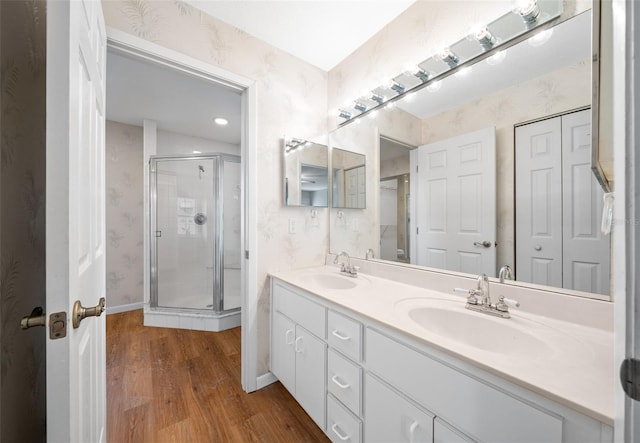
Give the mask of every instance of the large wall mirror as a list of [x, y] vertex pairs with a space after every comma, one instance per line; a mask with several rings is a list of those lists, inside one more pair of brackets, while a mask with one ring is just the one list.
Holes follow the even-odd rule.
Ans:
[[317, 143], [301, 138], [284, 138], [283, 156], [284, 166], [284, 202], [286, 206], [300, 206], [327, 207], [329, 191], [328, 178], [328, 150], [325, 144]]
[[474, 274], [485, 272], [496, 278], [501, 267], [508, 264], [514, 271], [516, 284], [533, 284], [561, 288], [561, 292], [609, 300], [610, 238], [601, 234], [602, 190], [591, 171], [591, 115], [592, 88], [591, 11], [586, 11], [404, 98], [372, 115], [364, 115], [358, 124], [348, 123], [330, 133], [330, 146], [348, 146], [367, 157], [369, 190], [364, 212], [331, 211], [330, 252], [348, 251], [351, 255], [364, 258], [369, 247], [378, 259]]

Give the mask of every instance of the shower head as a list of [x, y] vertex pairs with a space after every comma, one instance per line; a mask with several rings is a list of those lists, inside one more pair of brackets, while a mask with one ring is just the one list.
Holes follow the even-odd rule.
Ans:
[[200, 172], [204, 173], [205, 171], [204, 167], [202, 165], [198, 165], [198, 168]]

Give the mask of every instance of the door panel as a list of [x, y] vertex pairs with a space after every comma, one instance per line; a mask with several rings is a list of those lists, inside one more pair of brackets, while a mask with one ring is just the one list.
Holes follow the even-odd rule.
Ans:
[[[412, 157], [412, 170], [417, 167], [415, 197], [419, 202], [415, 215], [417, 230], [416, 264], [457, 271], [495, 276], [496, 199], [495, 178], [495, 128], [491, 127], [438, 142], [419, 147], [417, 156]], [[489, 247], [477, 246], [484, 241], [488, 241]]]
[[515, 155], [516, 175], [516, 280], [558, 287], [562, 287], [562, 200], [561, 196], [562, 182], [561, 159], [561, 122], [559, 118], [547, 120], [516, 128], [516, 150]]
[[326, 388], [325, 382], [326, 366], [326, 345], [317, 338], [300, 326], [296, 324], [295, 361], [295, 395], [296, 399], [314, 421], [319, 425], [321, 429], [325, 430], [325, 410]]
[[85, 308], [97, 305], [100, 298], [105, 296], [104, 166], [105, 62], [106, 37], [100, 2], [86, 0], [70, 2], [49, 2], [47, 18], [47, 100], [46, 257], [46, 291], [47, 313], [66, 312], [69, 316], [66, 339], [47, 340], [47, 435], [48, 441], [105, 441], [105, 408], [106, 402], [105, 369], [105, 319], [92, 317], [83, 320], [77, 329], [72, 327], [70, 318], [74, 302], [78, 299]]
[[295, 354], [294, 350], [295, 332], [295, 324], [278, 312], [274, 312], [273, 316], [271, 358], [271, 370], [274, 374], [291, 394], [295, 396]]
[[610, 286], [609, 278], [610, 272], [610, 236], [603, 235], [600, 228], [600, 219], [603, 207], [603, 191], [591, 170], [591, 114], [589, 110], [562, 116], [562, 135], [563, 201], [563, 287], [577, 290], [608, 295]]

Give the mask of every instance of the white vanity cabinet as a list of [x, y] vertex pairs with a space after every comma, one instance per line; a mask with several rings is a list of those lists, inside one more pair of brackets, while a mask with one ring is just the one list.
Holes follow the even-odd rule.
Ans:
[[326, 397], [325, 380], [327, 359], [325, 339], [326, 309], [322, 306], [293, 292], [282, 284], [273, 283], [273, 301], [271, 343], [271, 372], [278, 378], [316, 423], [325, 431], [325, 401]]
[[274, 279], [273, 284], [271, 370], [334, 442], [408, 442], [432, 442], [443, 443], [482, 442], [609, 443], [613, 441], [612, 428], [576, 411], [432, 347], [427, 343], [372, 319], [347, 310], [325, 299]]

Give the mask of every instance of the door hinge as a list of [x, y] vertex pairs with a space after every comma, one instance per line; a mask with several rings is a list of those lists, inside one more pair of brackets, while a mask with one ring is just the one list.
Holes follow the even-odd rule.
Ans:
[[623, 362], [620, 368], [620, 379], [623, 389], [627, 396], [635, 400], [640, 401], [640, 360], [637, 359], [627, 358]]
[[419, 165], [416, 165], [416, 173], [420, 172], [419, 171]]
[[420, 228], [416, 227], [416, 235], [419, 235], [419, 229]]
[[249, 251], [247, 250], [245, 250], [245, 259], [247, 259], [248, 261], [249, 257]]

